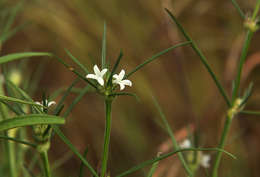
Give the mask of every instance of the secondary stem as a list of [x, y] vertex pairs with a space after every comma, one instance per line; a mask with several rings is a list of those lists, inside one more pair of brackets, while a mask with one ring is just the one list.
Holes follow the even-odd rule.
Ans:
[[[223, 131], [222, 130], [222, 134], [220, 142], [218, 146], [219, 149], [223, 149], [224, 148], [227, 137], [227, 135], [231, 126], [232, 119], [233, 118], [228, 116], [226, 119]], [[218, 169], [222, 155], [222, 152], [220, 151], [218, 151], [217, 154], [213, 168], [212, 177], [217, 177], [218, 175]]]
[[110, 98], [106, 98], [105, 102], [106, 108], [106, 123], [105, 127], [104, 142], [103, 155], [102, 160], [101, 173], [101, 177], [105, 177], [106, 172], [107, 168], [107, 164], [109, 151], [110, 138], [111, 128], [111, 110], [112, 100]]
[[48, 155], [48, 151], [44, 151], [40, 153], [43, 163], [45, 175], [45, 177], [51, 177], [50, 167], [49, 164]]

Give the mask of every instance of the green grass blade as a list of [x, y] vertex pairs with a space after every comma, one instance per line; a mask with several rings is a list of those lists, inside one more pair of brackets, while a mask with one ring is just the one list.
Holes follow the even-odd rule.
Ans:
[[[80, 166], [79, 177], [84, 177], [84, 164], [81, 162]], [[86, 157], [88, 152], [88, 148], [87, 146], [84, 152], [83, 156]]]
[[[156, 99], [153, 96], [153, 101], [155, 106], [158, 111], [163, 122], [170, 137], [174, 148], [176, 150], [180, 149], [179, 148], [179, 146], [176, 140], [173, 132], [167, 120], [158, 103]], [[189, 176], [192, 176], [192, 172], [191, 171], [182, 154], [183, 153], [178, 153], [178, 156], [185, 170]]]
[[70, 105], [64, 113], [63, 117], [66, 118], [67, 118], [70, 113], [74, 107], [83, 97], [89, 90], [90, 89], [89, 85], [87, 86], [83, 89], [81, 91], [78, 96], [74, 99]]
[[6, 136], [1, 136], [0, 134], [0, 139], [8, 140], [13, 141], [17, 143], [18, 143], [30, 146], [31, 147], [36, 148], [37, 146], [37, 145], [32, 143], [17, 139], [18, 138], [14, 138]]
[[37, 104], [34, 102], [27, 101], [15, 98], [2, 95], [0, 95], [0, 99], [6, 101], [8, 101], [18, 103], [26, 104], [40, 107], [44, 107], [41, 105]]
[[50, 57], [53, 55], [49, 53], [39, 52], [23, 52], [25, 53], [20, 53], [10, 54], [3, 56], [0, 57], [0, 64], [2, 64], [13, 61], [18, 60], [24, 58], [32, 57], [41, 56], [46, 56]]
[[125, 78], [128, 78], [129, 77], [140, 69], [142, 68], [151, 62], [164, 54], [165, 54], [174, 49], [179, 47], [191, 44], [191, 42], [189, 41], [185, 42], [184, 42], [173, 46], [160, 52], [156, 54], [150, 58], [146, 60], [146, 61], [139, 65], [129, 73], [127, 74], [126, 74]]
[[[156, 170], [158, 166], [159, 162], [158, 160], [157, 162], [153, 163], [151, 168], [147, 176], [148, 177], [152, 177]], [[159, 158], [159, 155], [158, 156]]]
[[112, 85], [112, 78], [116, 70], [117, 69], [120, 62], [123, 56], [123, 54], [121, 50], [120, 53], [114, 66], [113, 67], [113, 68], [108, 80], [108, 84], [109, 86]]
[[87, 68], [81, 63], [80, 63], [78, 59], [71, 54], [69, 50], [65, 49], [65, 51], [74, 62], [86, 73], [88, 74], [89, 72]]
[[67, 89], [58, 103], [54, 110], [54, 115], [56, 115], [58, 111], [59, 109], [60, 111], [60, 109], [64, 103], [65, 100], [69, 94], [72, 88], [79, 82], [79, 78], [77, 77], [71, 84]]
[[102, 69], [104, 69], [106, 65], [106, 23], [104, 23], [103, 37], [102, 42], [102, 57], [101, 55], [102, 61]]
[[90, 171], [95, 177], [99, 177], [97, 173], [84, 157], [81, 155], [75, 147], [66, 137], [57, 126], [53, 126], [53, 129], [55, 132], [62, 140], [74, 153], [82, 162], [82, 164], [83, 162], [85, 166], [86, 165]]
[[22, 113], [18, 110], [17, 109], [17, 108], [10, 105], [4, 101], [0, 100], [1, 103], [3, 104], [13, 112], [17, 115], [22, 115]]
[[145, 167], [153, 164], [154, 163], [167, 158], [176, 154], [180, 152], [189, 151], [215, 151], [222, 152], [226, 154], [234, 159], [236, 159], [236, 157], [230, 153], [224, 150], [217, 148], [189, 148], [185, 149], [181, 149], [165, 154], [162, 155], [153, 159], [146, 161], [134, 167], [129, 169], [122, 173], [116, 176], [117, 177], [121, 177], [126, 176], [139, 170]]
[[25, 27], [29, 25], [29, 23], [26, 23], [22, 24], [16, 27], [0, 36], [0, 40], [3, 44], [5, 42], [13, 36], [19, 31], [20, 31], [25, 28]]
[[68, 69], [79, 77], [86, 82], [96, 89], [98, 89], [97, 86], [87, 79], [85, 78], [87, 77], [83, 76], [77, 71], [72, 67], [71, 67], [60, 58], [58, 56], [54, 56], [58, 61], [59, 62], [62, 64]]
[[241, 9], [236, 1], [237, 0], [231, 0], [234, 7], [235, 7], [242, 19], [245, 19], [246, 17], [242, 10]]
[[197, 45], [188, 34], [184, 29], [182, 26], [174, 16], [168, 9], [165, 9], [168, 14], [170, 17], [175, 23], [184, 36], [188, 41], [191, 41], [191, 46], [195, 52], [196, 52], [204, 66], [205, 66], [210, 75], [214, 81], [220, 93], [223, 97], [226, 103], [230, 108], [231, 106], [231, 104], [225, 90], [219, 81], [208, 63], [206, 58], [198, 47]]
[[260, 116], [260, 111], [255, 111], [247, 110], [243, 110], [245, 111], [242, 111], [239, 113], [251, 115], [256, 115]]
[[0, 131], [2, 131], [18, 127], [28, 126], [42, 124], [63, 124], [65, 123], [65, 119], [55, 116], [43, 114], [30, 114], [28, 115], [18, 116], [8, 119], [6, 119], [0, 122]]

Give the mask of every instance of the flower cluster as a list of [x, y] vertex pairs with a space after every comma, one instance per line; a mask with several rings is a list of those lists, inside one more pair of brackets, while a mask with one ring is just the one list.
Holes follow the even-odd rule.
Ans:
[[[209, 168], [210, 166], [210, 159], [211, 159], [210, 155], [202, 153], [203, 152], [200, 152], [198, 158], [199, 165], [200, 165], [205, 168]], [[189, 139], [185, 139], [179, 146], [181, 147], [179, 148], [191, 148], [192, 146], [191, 141]]]
[[[109, 69], [105, 69], [107, 68], [101, 70], [101, 72], [97, 65], [96, 64], [93, 69], [94, 70], [94, 74], [88, 74], [87, 73], [86, 78], [97, 80], [97, 81], [100, 85], [104, 87], [104, 82], [105, 84], [104, 77], [105, 75], [108, 70]], [[124, 86], [132, 86], [132, 82], [129, 80], [124, 79], [125, 73], [125, 71], [124, 70], [120, 70], [122, 71], [118, 74], [114, 74], [113, 77], [112, 75], [113, 79], [112, 83], [114, 84], [118, 84], [120, 86], [120, 90], [122, 90], [126, 87]]]

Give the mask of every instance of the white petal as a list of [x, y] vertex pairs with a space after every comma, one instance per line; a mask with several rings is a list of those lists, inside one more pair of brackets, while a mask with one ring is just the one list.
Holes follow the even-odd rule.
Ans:
[[120, 73], [119, 74], [119, 78], [121, 81], [124, 77], [125, 73], [126, 72], [122, 69]]
[[88, 74], [86, 77], [86, 78], [97, 79], [97, 76], [93, 74]]
[[123, 84], [128, 86], [132, 86], [132, 82], [129, 80], [123, 80], [122, 82]]
[[114, 73], [113, 78], [118, 79], [119, 77], [116, 73], [115, 75]]
[[189, 139], [185, 139], [180, 145], [181, 148], [190, 148], [191, 147], [191, 143]]
[[95, 75], [99, 75], [100, 73], [100, 71], [97, 65], [94, 66], [94, 71]]
[[102, 86], [104, 86], [104, 82], [103, 78], [99, 77], [97, 79], [98, 83]]
[[39, 102], [38, 101], [34, 102], [39, 105], [43, 105]]
[[56, 104], [56, 102], [55, 101], [51, 101], [49, 102], [48, 103], [48, 107], [49, 107]]
[[200, 163], [202, 167], [203, 166], [205, 168], [209, 168], [210, 167], [210, 163], [209, 163], [211, 158], [210, 155], [204, 155], [206, 154], [202, 155]]
[[123, 90], [125, 87], [126, 86], [122, 83], [119, 83], [120, 87], [120, 90]]
[[100, 74], [101, 77], [103, 77], [105, 73], [106, 73], [108, 69], [106, 69], [106, 68], [102, 70]]

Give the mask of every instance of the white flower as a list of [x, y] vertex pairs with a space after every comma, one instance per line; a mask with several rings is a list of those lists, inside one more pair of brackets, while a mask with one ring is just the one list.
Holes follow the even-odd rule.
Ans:
[[179, 148], [190, 148], [191, 146], [191, 141], [189, 139], [185, 139], [179, 146], [181, 147]]
[[210, 155], [206, 154], [202, 154], [201, 158], [200, 159], [200, 165], [205, 168], [209, 168], [210, 166], [210, 159], [211, 159]]
[[99, 69], [97, 65], [95, 65], [93, 69], [95, 74], [89, 74], [85, 77], [88, 78], [97, 80], [100, 85], [103, 86], [104, 86], [104, 81], [103, 77], [107, 71], [107, 70], [106, 68], [101, 71]]
[[120, 90], [123, 90], [125, 87], [125, 85], [130, 86], [132, 86], [132, 82], [129, 80], [123, 80], [123, 79], [125, 75], [125, 71], [124, 70], [120, 70], [122, 71], [118, 74], [120, 75], [114, 74], [113, 76], [114, 80], [113, 81], [114, 84], [119, 84], [120, 86]]
[[[49, 107], [56, 104], [56, 103], [57, 102], [53, 101], [48, 102], [48, 100], [44, 100], [47, 102], [47, 107]], [[43, 104], [43, 101], [40, 102], [36, 101], [35, 103], [39, 105], [45, 106]], [[43, 110], [43, 107], [42, 108]]]

